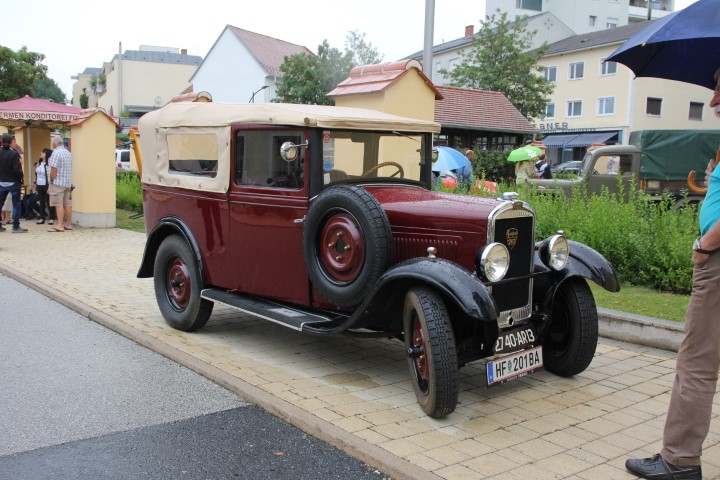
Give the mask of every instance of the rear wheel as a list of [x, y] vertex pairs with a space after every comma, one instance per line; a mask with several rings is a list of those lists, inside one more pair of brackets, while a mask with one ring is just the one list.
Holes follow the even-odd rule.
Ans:
[[167, 323], [174, 328], [184, 331], [192, 331], [201, 328], [208, 320], [213, 310], [213, 302], [201, 298], [202, 281], [197, 263], [187, 242], [176, 235], [165, 238], [160, 246], [156, 255], [154, 266], [154, 282], [156, 298], [161, 312]]
[[598, 339], [598, 323], [597, 310], [592, 293], [584, 279], [580, 278], [572, 278], [563, 283], [560, 287], [555, 296], [550, 327], [543, 346], [543, 358], [546, 369], [554, 374], [565, 377], [577, 374], [585, 370], [589, 365], [595, 353]]
[[404, 337], [411, 379], [418, 402], [425, 413], [431, 417], [441, 418], [455, 411], [458, 399], [458, 366], [455, 339], [447, 310], [441, 297], [433, 290], [422, 287], [412, 288], [406, 295], [403, 318], [404, 326]]

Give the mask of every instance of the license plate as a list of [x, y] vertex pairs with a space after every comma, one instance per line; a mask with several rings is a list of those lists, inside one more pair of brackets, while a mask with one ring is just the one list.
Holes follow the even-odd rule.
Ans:
[[511, 353], [531, 347], [535, 342], [537, 340], [533, 330], [530, 326], [526, 325], [511, 330], [501, 331], [499, 336], [495, 344], [495, 354], [504, 354]]
[[491, 360], [486, 363], [487, 381], [487, 386], [503, 383], [508, 381], [528, 374], [543, 366], [542, 347], [537, 347]]

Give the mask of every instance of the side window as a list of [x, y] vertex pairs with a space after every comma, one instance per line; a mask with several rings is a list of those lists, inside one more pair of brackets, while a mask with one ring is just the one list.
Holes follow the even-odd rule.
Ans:
[[305, 148], [301, 147], [301, 155], [295, 161], [287, 162], [280, 156], [280, 146], [285, 142], [291, 142], [299, 146], [305, 141], [302, 132], [288, 131], [271, 131], [259, 130], [239, 132], [236, 137], [236, 184], [240, 185], [298, 189], [302, 189], [304, 184], [304, 159]]
[[169, 174], [203, 176], [213, 178], [217, 177], [218, 161], [218, 141], [215, 134], [167, 134], [169, 168]]

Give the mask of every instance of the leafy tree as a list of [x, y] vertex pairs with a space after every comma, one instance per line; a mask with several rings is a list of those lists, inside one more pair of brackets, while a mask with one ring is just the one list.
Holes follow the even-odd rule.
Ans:
[[82, 92], [82, 93], [79, 98], [80, 107], [84, 109], [88, 108], [89, 99], [87, 93], [87, 89], [83, 87]]
[[47, 67], [41, 63], [46, 58], [42, 54], [28, 51], [27, 47], [23, 47], [16, 52], [4, 46], [0, 46], [0, 101], [4, 101], [13, 100], [28, 95], [32, 96], [34, 93], [33, 88], [36, 78], [41, 77], [45, 77]]
[[32, 87], [33, 93], [33, 97], [50, 100], [57, 103], [66, 103], [66, 96], [54, 80], [49, 78], [44, 73], [41, 75], [36, 77]]
[[452, 72], [442, 69], [438, 72], [451, 79], [450, 85], [483, 90], [499, 91], [504, 94], [515, 107], [528, 118], [540, 118], [544, 113], [544, 109], [555, 86], [541, 75], [543, 69], [537, 63], [547, 50], [548, 46], [544, 44], [539, 48], [529, 51], [536, 31], [528, 31], [526, 18], [511, 22], [507, 19], [507, 13], [497, 10], [495, 14], [487, 17], [485, 21], [481, 21], [481, 27], [473, 41], [471, 49], [461, 54], [462, 61]]
[[286, 57], [280, 68], [284, 76], [279, 80], [274, 101], [280, 102], [329, 105], [334, 105], [334, 100], [326, 97], [326, 94], [336, 87], [340, 82], [346, 78], [353, 67], [359, 64], [375, 63], [383, 59], [369, 41], [365, 42], [365, 35], [355, 31], [347, 33], [346, 50], [342, 52], [336, 48], [330, 46], [326, 39], [318, 47], [318, 56], [311, 56], [303, 53]]
[[365, 40], [366, 34], [356, 30], [348, 32], [345, 44], [346, 52], [352, 53], [352, 62], [354, 66], [363, 65], [368, 65], [380, 63], [384, 58], [372, 44], [372, 43]]
[[322, 81], [320, 70], [320, 61], [318, 57], [302, 53], [285, 57], [284, 63], [279, 67], [283, 74], [277, 85], [275, 101], [288, 103], [311, 104], [329, 104], [321, 85]]

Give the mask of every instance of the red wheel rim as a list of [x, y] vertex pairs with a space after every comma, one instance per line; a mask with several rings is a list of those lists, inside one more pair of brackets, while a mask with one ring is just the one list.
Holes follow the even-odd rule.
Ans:
[[352, 216], [346, 213], [340, 213], [331, 216], [324, 226], [320, 236], [319, 257], [326, 273], [330, 280], [340, 283], [347, 283], [356, 279], [363, 267], [365, 256], [365, 246], [362, 231]]
[[415, 319], [413, 326], [412, 337], [412, 347], [421, 349], [421, 354], [414, 358], [414, 363], [417, 374], [418, 385], [425, 391], [429, 378], [428, 375], [427, 346], [421, 323], [418, 319]]
[[187, 266], [181, 258], [176, 257], [171, 260], [167, 273], [166, 282], [166, 289], [169, 300], [173, 307], [179, 310], [184, 310], [188, 305], [190, 299], [191, 289], [190, 277]]

